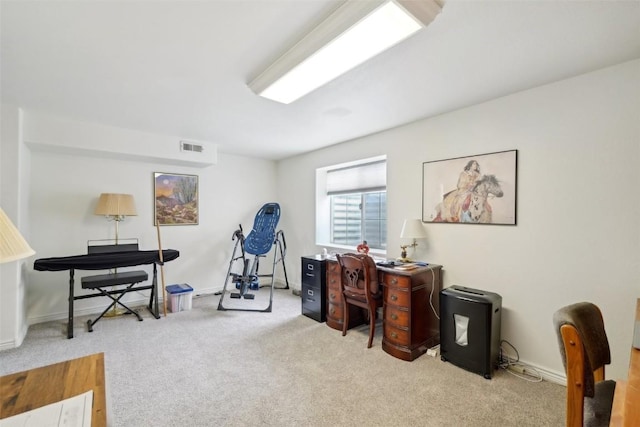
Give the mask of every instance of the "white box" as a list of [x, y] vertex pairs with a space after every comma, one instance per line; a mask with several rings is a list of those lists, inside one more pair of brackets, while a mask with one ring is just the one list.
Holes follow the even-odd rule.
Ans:
[[174, 285], [166, 286], [167, 295], [168, 299], [167, 303], [169, 311], [176, 313], [180, 311], [184, 311], [191, 310], [192, 306], [192, 300], [193, 288], [186, 284], [178, 284]]

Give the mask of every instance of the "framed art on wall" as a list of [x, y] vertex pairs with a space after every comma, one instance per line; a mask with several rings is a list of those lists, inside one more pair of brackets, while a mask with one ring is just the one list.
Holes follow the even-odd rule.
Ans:
[[154, 172], [154, 225], [198, 225], [198, 176], [192, 175], [162, 173]]
[[430, 222], [511, 225], [516, 225], [517, 155], [517, 150], [499, 152], [427, 162], [423, 162], [423, 222]]

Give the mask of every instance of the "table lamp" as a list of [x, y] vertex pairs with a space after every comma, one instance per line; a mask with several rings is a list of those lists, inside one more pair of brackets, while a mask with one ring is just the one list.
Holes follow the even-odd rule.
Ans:
[[407, 248], [412, 246], [412, 248], [417, 246], [417, 239], [426, 238], [426, 233], [423, 226], [421, 219], [405, 219], [400, 236], [402, 238], [407, 238], [412, 239], [412, 244], [402, 245], [401, 246], [402, 251], [400, 260], [404, 262], [410, 262], [411, 260], [407, 258]]
[[0, 263], [4, 263], [14, 261], [31, 256], [35, 253], [3, 210], [0, 207]]
[[118, 244], [118, 226], [119, 222], [124, 220], [126, 216], [136, 216], [137, 214], [134, 202], [133, 196], [129, 194], [105, 193], [101, 193], [98, 203], [94, 212], [95, 215], [104, 215], [109, 220], [115, 221], [115, 243]]

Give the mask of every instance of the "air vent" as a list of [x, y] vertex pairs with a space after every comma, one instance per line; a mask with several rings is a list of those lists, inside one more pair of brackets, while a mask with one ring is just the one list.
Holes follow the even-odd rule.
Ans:
[[204, 147], [201, 145], [189, 142], [184, 141], [180, 141], [180, 147], [181, 151], [186, 151], [202, 153], [204, 151]]

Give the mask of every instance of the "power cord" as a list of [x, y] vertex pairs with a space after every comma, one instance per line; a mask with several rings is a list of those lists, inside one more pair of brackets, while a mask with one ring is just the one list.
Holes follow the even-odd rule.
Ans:
[[429, 302], [432, 310], [437, 319], [440, 320], [440, 317], [435, 308], [433, 302], [433, 296], [435, 288], [435, 274], [433, 268], [430, 268], [430, 270], [432, 278], [431, 283], [432, 285], [430, 294], [429, 298]]
[[[529, 382], [542, 382], [542, 376], [536, 368], [519, 361], [519, 354], [517, 350], [512, 344], [505, 340], [501, 340], [499, 360], [499, 367], [512, 375]], [[507, 354], [507, 353], [503, 346], [508, 346], [515, 353], [515, 357]]]

